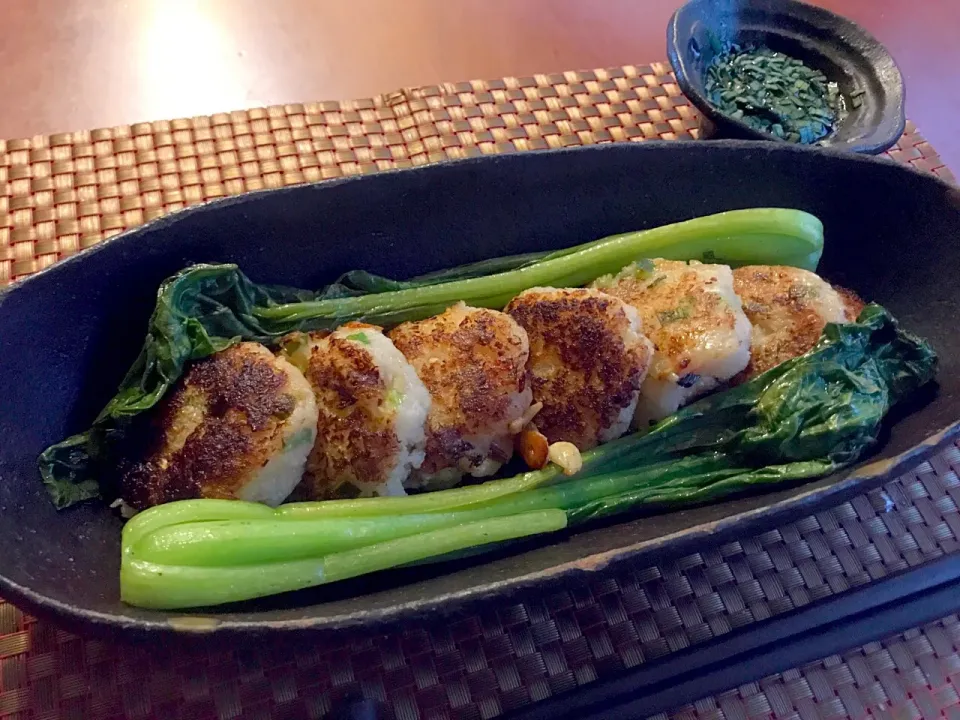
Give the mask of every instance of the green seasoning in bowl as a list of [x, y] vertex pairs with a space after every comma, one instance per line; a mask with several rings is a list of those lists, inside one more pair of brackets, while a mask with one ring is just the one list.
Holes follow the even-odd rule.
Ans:
[[787, 55], [764, 48], [741, 48], [733, 46], [715, 57], [707, 70], [705, 84], [706, 94], [711, 104], [724, 113], [754, 128], [791, 142], [811, 144], [829, 135], [834, 129], [844, 110], [843, 99], [836, 84], [828, 81], [824, 74]]

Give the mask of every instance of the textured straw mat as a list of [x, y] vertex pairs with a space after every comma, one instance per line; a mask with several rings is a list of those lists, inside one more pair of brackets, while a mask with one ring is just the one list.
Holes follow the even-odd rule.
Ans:
[[960, 641], [960, 618], [954, 614], [930, 625], [786, 672], [769, 677], [669, 713], [654, 716], [649, 720], [722, 720], [726, 719], [749, 720], [773, 718], [888, 718], [892, 720], [927, 720], [935, 718], [957, 718], [960, 714], [960, 699], [955, 678], [960, 670], [960, 655], [956, 652]]
[[[0, 718], [321, 718], [343, 698], [361, 695], [382, 701], [385, 718], [488, 718], [835, 593], [960, 549], [960, 449], [953, 448], [879, 490], [775, 530], [658, 566], [624, 566], [596, 576], [590, 585], [544, 596], [535, 595], [434, 624], [409, 624], [388, 634], [340, 634], [307, 644], [288, 640], [187, 649], [157, 644], [126, 645], [73, 636], [0, 601]], [[293, 105], [195, 118], [0, 142], [0, 285], [30, 274], [118, 232], [188, 204], [243, 191], [482, 154], [627, 140], [696, 138], [697, 119], [663, 64], [408, 89], [373, 99]], [[954, 615], [933, 625], [737, 689], [678, 711], [677, 718], [955, 717], [960, 711], [955, 675], [960, 671], [960, 621]], [[911, 126], [889, 156], [952, 180], [934, 151]]]

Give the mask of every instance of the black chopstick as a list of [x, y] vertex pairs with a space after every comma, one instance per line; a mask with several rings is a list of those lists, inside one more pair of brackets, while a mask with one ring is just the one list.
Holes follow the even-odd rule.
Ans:
[[608, 720], [647, 717], [798, 666], [878, 640], [943, 617], [960, 608], [960, 552], [919, 566], [747, 627], [643, 665], [610, 680], [596, 682], [505, 715], [501, 720]]

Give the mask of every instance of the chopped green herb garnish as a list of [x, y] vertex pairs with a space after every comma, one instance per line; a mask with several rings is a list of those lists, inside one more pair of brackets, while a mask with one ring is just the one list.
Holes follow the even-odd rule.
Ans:
[[366, 345], [370, 345], [370, 340], [366, 333], [362, 332], [357, 332], [351, 334], [347, 336], [347, 339], [359, 342]]
[[661, 325], [669, 324], [681, 320], [689, 318], [691, 314], [692, 309], [689, 304], [681, 304], [678, 307], [664, 311], [658, 312], [658, 319]]
[[310, 442], [314, 439], [314, 428], [302, 428], [285, 440], [283, 444], [284, 449], [288, 449], [303, 445]]
[[845, 109], [837, 84], [829, 81], [823, 73], [806, 65], [801, 61], [765, 48], [742, 48], [732, 45], [716, 56], [707, 69], [705, 87], [708, 100], [721, 111], [753, 128], [791, 142], [811, 144], [833, 132]]
[[633, 263], [634, 270], [636, 277], [644, 279], [653, 274], [656, 269], [652, 260], [645, 258]]
[[404, 393], [395, 388], [391, 388], [386, 395], [386, 402], [390, 407], [395, 408], [400, 405], [404, 398]]

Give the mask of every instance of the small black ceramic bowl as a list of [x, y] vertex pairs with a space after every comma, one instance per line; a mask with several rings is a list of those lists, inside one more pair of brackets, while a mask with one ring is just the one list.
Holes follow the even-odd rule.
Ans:
[[787, 142], [757, 130], [715, 108], [707, 99], [704, 85], [706, 70], [718, 52], [730, 45], [766, 47], [795, 58], [824, 73], [828, 80], [837, 83], [848, 110], [834, 132], [815, 143], [866, 154], [877, 154], [891, 147], [901, 135], [905, 126], [903, 81], [895, 61], [881, 44], [855, 23], [826, 10], [793, 0], [691, 0], [673, 15], [667, 28], [667, 51], [681, 90], [701, 112], [701, 132], [703, 137], [754, 139]]

